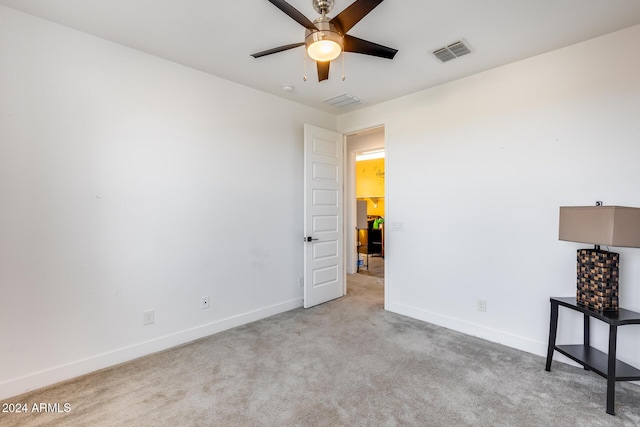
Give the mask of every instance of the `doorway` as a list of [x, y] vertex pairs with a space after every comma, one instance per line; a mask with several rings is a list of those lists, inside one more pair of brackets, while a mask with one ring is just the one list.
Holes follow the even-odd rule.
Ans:
[[385, 193], [386, 189], [385, 176], [385, 126], [379, 126], [346, 135], [346, 152], [347, 166], [345, 195], [347, 199], [346, 231], [345, 240], [347, 240], [347, 274], [362, 274], [381, 278], [385, 278], [385, 258], [387, 250], [384, 227], [385, 215]]

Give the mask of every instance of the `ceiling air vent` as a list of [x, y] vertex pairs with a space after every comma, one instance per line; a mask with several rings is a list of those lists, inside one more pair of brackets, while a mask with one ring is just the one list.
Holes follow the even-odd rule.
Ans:
[[365, 104], [361, 99], [357, 98], [350, 94], [344, 93], [345, 94], [338, 95], [324, 100], [323, 102], [339, 108], [343, 108], [351, 105], [358, 104]]
[[471, 52], [469, 48], [461, 41], [457, 41], [445, 47], [436, 50], [432, 52], [442, 63], [446, 62], [469, 53]]

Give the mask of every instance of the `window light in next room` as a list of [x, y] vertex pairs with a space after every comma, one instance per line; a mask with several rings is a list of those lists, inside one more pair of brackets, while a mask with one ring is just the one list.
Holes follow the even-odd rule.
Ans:
[[356, 154], [356, 161], [370, 160], [384, 158], [385, 154], [384, 150], [377, 150], [373, 151], [370, 151]]

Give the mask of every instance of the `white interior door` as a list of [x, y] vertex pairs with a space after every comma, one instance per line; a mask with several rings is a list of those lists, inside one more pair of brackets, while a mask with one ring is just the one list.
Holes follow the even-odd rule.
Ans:
[[343, 193], [343, 134], [319, 128], [309, 125], [304, 126], [304, 241], [304, 307], [308, 308], [344, 295]]

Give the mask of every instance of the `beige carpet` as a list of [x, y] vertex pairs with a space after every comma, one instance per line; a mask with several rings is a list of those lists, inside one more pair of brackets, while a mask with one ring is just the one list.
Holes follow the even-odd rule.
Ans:
[[3, 403], [57, 403], [70, 405], [69, 413], [0, 413], [0, 426], [464, 426], [640, 426], [640, 387], [621, 382], [617, 386], [615, 417], [605, 414], [606, 385], [604, 380], [591, 372], [554, 362], [551, 372], [545, 372], [543, 358], [383, 311], [383, 279], [356, 274], [349, 277], [349, 294], [345, 297], [308, 310], [298, 309], [215, 335], [192, 343], [9, 400]]

